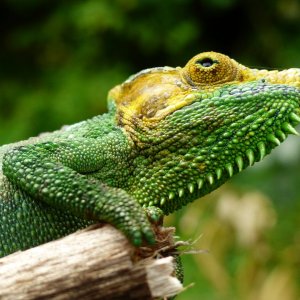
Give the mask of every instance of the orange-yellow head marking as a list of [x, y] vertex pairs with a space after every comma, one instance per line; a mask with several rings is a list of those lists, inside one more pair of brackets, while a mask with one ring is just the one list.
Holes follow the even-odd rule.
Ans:
[[149, 69], [142, 71], [131, 77], [122, 84], [117, 86], [110, 91], [109, 95], [109, 99], [115, 101], [117, 108], [117, 119], [120, 125], [124, 126], [129, 132], [132, 127], [138, 126], [142, 128], [155, 127], [157, 123], [168, 115], [181, 108], [192, 103], [197, 99], [202, 98], [209, 93], [216, 91], [225, 84], [239, 84], [250, 81], [265, 79], [271, 83], [288, 84], [300, 87], [299, 69], [292, 69], [281, 71], [273, 71], [250, 69], [238, 63], [234, 60], [225, 55], [214, 52], [204, 52], [193, 57], [183, 68], [179, 67], [175, 68], [163, 67]]

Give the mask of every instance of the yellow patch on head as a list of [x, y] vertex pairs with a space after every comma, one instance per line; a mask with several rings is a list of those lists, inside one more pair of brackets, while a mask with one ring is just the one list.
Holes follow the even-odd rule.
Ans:
[[235, 61], [224, 55], [213, 52], [207, 52], [198, 55], [191, 59], [184, 68], [168, 68], [170, 67], [148, 69], [139, 73], [113, 89], [109, 92], [109, 98], [116, 102], [118, 114], [118, 120], [120, 124], [127, 124], [138, 123], [144, 126], [150, 126], [155, 124], [163, 118], [175, 111], [193, 102], [199, 97], [199, 93], [212, 91], [221, 83], [238, 80], [241, 76], [239, 72], [239, 66]]
[[157, 123], [168, 115], [181, 108], [192, 103], [203, 96], [207, 93], [212, 92], [221, 86], [226, 83], [234, 83], [238, 84], [247, 81], [263, 79], [271, 83], [288, 84], [300, 87], [299, 69], [293, 69], [282, 71], [271, 71], [251, 69], [242, 65], [225, 55], [214, 52], [205, 52], [195, 56], [182, 68], [172, 68], [168, 67], [148, 69], [140, 72], [130, 78], [122, 84], [117, 86], [110, 91], [109, 96], [117, 105], [117, 116], [119, 124], [129, 128], [138, 126], [141, 127], [155, 127]]
[[194, 89], [188, 84], [182, 80], [181, 72], [181, 68], [153, 68], [140, 73], [131, 80], [129, 80], [111, 90], [108, 96], [116, 102], [119, 117], [122, 118], [122, 123], [137, 121], [154, 123], [174, 111], [192, 102], [197, 97], [193, 94], [198, 91]]

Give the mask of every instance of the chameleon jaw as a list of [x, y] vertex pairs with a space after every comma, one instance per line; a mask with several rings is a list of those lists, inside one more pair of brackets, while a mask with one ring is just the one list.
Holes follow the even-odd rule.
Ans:
[[[111, 92], [110, 96], [117, 104], [117, 121], [137, 148], [138, 158], [138, 166], [129, 185], [130, 191], [142, 206], [160, 206], [165, 213], [169, 213], [215, 189], [235, 174], [261, 160], [274, 148], [284, 141], [287, 134], [297, 134], [294, 126], [299, 123], [300, 107], [300, 69], [293, 69], [282, 71], [272, 71], [249, 69], [222, 55], [220, 60], [213, 52], [194, 57], [184, 68], [156, 68], [139, 73]], [[227, 68], [220, 68], [223, 58], [233, 66], [233, 72], [226, 73]], [[201, 150], [209, 151], [201, 157]], [[192, 154], [191, 147], [197, 149]], [[212, 138], [216, 138], [211, 142], [207, 142]], [[217, 76], [213, 75], [220, 70]]]
[[[173, 211], [173, 208], [170, 211], [169, 206], [173, 206], [172, 202], [180, 204], [176, 209], [177, 209], [191, 201], [212, 191], [234, 175], [240, 172], [249, 166], [253, 166], [257, 162], [261, 161], [271, 150], [282, 143], [286, 139], [288, 134], [299, 135], [298, 131], [293, 127], [300, 123], [300, 116], [293, 112], [289, 116], [289, 122], [287, 121], [282, 124], [281, 129], [276, 130], [275, 134], [268, 134], [266, 137], [266, 141], [261, 141], [257, 143], [256, 147], [247, 149], [244, 154], [235, 157], [234, 162], [226, 164], [224, 168], [218, 168], [208, 174], [188, 183], [183, 187], [179, 187], [177, 190], [168, 192], [167, 196], [160, 198], [157, 203], [165, 213], [169, 213]], [[144, 205], [145, 207], [149, 205], [155, 205], [154, 201]], [[182, 200], [175, 200], [180, 198]]]
[[[300, 122], [299, 93], [298, 89], [281, 86], [277, 88], [262, 82], [256, 82], [238, 87], [227, 86], [219, 95], [214, 97], [210, 106], [207, 98], [189, 105], [188, 109], [168, 117], [160, 124], [159, 131], [166, 132], [172, 124], [176, 124], [175, 129], [179, 135], [183, 136], [179, 129], [181, 125], [177, 121], [182, 120], [182, 116], [192, 124], [200, 127], [195, 131], [191, 128], [184, 133], [189, 135], [192, 131], [200, 133], [210, 128], [210, 136], [216, 136], [218, 141], [224, 136], [223, 145], [219, 147], [217, 142], [209, 142], [204, 139], [194, 146], [196, 150], [184, 152], [178, 153], [178, 161], [175, 157], [166, 159], [175, 162], [170, 169], [165, 169], [163, 163], [153, 174], [155, 178], [150, 177], [149, 188], [157, 179], [160, 186], [160, 191], [148, 190], [147, 179], [143, 184], [142, 190], [138, 191], [137, 200], [144, 206], [159, 206], [167, 214], [202, 196], [209, 193], [221, 185], [235, 174], [261, 160], [274, 148], [284, 141], [288, 134], [298, 134], [294, 127]], [[244, 106], [253, 102], [251, 111], [245, 110], [247, 117], [243, 117], [243, 122], [239, 124], [229, 118], [230, 123], [222, 124], [226, 119], [228, 114], [219, 115], [222, 107], [230, 105], [235, 108], [239, 108], [238, 116], [241, 116], [240, 105]], [[231, 96], [231, 90], [236, 96], [238, 89], [245, 95], [241, 98]], [[196, 125], [198, 117], [194, 119], [198, 111], [205, 117], [199, 117], [203, 121]], [[186, 156], [185, 167], [177, 169], [181, 162]], [[166, 175], [158, 179], [157, 171]], [[253, 94], [249, 98], [249, 90], [253, 86]], [[229, 135], [231, 125], [240, 124], [233, 128]], [[242, 147], [237, 148], [236, 143], [242, 143]], [[193, 140], [193, 136], [191, 135], [186, 141]], [[210, 108], [203, 113], [204, 106]], [[177, 147], [185, 146], [184, 141]], [[260, 103], [259, 111], [255, 103]], [[220, 149], [214, 153], [215, 146]], [[205, 153], [204, 149], [211, 149]], [[171, 178], [177, 178], [176, 182]], [[188, 118], [187, 112], [191, 114]], [[195, 153], [192, 157], [190, 153]], [[160, 172], [166, 170], [166, 173]]]

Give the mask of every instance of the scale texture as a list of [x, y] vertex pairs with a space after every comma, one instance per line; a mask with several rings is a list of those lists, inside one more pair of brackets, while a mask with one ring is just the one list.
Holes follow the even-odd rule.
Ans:
[[277, 71], [260, 70], [247, 68], [225, 55], [214, 52], [205, 52], [195, 56], [183, 68], [159, 67], [141, 71], [114, 88], [108, 93], [108, 113], [93, 118], [25, 141], [2, 146], [0, 152], [0, 256], [4, 256], [19, 250], [23, 250], [61, 237], [99, 221], [110, 223], [123, 232], [135, 246], [155, 242], [150, 222], [160, 222], [162, 216], [170, 213], [216, 189], [235, 174], [261, 160], [285, 140], [288, 134], [298, 134], [294, 128], [300, 121], [300, 68]]

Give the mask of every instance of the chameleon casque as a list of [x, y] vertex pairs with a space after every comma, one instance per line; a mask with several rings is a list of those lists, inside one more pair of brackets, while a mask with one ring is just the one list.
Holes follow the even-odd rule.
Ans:
[[222, 54], [214, 52], [205, 52], [195, 56], [182, 68], [161, 67], [144, 70], [130, 77], [124, 83], [113, 88], [108, 95], [109, 111], [105, 114], [22, 142], [1, 146], [0, 151], [0, 160], [2, 168], [0, 175], [0, 257], [16, 251], [26, 249], [63, 236], [100, 220], [112, 224], [123, 232], [134, 245], [154, 242], [154, 236], [147, 215], [154, 219], [170, 213], [216, 189], [235, 174], [261, 160], [275, 147], [285, 140], [288, 134], [298, 134], [294, 128], [300, 121], [300, 69], [296, 68], [280, 71], [250, 69]]

